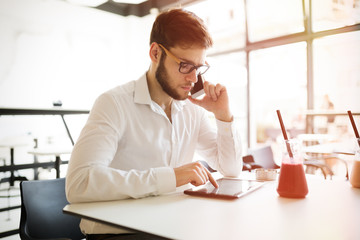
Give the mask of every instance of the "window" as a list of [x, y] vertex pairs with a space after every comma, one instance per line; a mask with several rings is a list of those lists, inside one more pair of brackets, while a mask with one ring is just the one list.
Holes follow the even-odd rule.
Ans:
[[281, 111], [287, 130], [292, 130], [297, 131], [305, 128], [305, 122], [301, 114], [306, 108], [306, 92], [307, 88], [306, 77], [306, 46], [305, 42], [292, 44], [254, 51], [250, 52], [250, 83], [251, 123], [252, 129], [251, 130], [252, 136], [256, 136], [256, 142], [260, 143], [268, 141], [275, 140], [280, 131], [280, 127], [276, 113], [277, 108]]
[[214, 41], [214, 47], [209, 50], [213, 53], [229, 50], [237, 49], [245, 47], [245, 26], [244, 3], [243, 1], [233, 0], [221, 0], [221, 7], [219, 8], [219, 1], [203, 1], [199, 3], [188, 6], [186, 9], [193, 12], [205, 21], [212, 36]]
[[205, 78], [211, 82], [218, 83], [226, 86], [228, 93], [230, 101], [230, 107], [234, 116], [237, 127], [240, 131], [242, 136], [242, 142], [244, 147], [248, 146], [247, 141], [247, 96], [247, 73], [245, 65], [246, 61], [246, 57], [244, 52], [235, 52], [237, 53], [228, 54], [215, 57], [210, 57], [209, 60], [211, 67], [206, 74]]
[[303, 15], [303, 9], [301, 0], [271, 0], [272, 1], [264, 0], [246, 0], [247, 8], [248, 25], [249, 37], [249, 41], [253, 42], [300, 32], [304, 32]]
[[[323, 110], [332, 109], [339, 112], [345, 112], [349, 110], [356, 112], [360, 111], [360, 37], [360, 31], [352, 32], [334, 35], [314, 40], [314, 108], [318, 110]], [[343, 117], [337, 116], [335, 118], [319, 117], [315, 117], [314, 128], [314, 132], [327, 133], [341, 137], [348, 132], [352, 131], [349, 125], [349, 120], [347, 116]]]
[[[214, 49], [209, 53], [212, 69], [207, 75], [208, 79], [225, 84], [231, 95], [231, 105], [240, 121], [247, 121], [242, 126], [242, 134], [247, 137], [248, 148], [262, 142], [273, 141], [281, 134], [275, 109], [280, 109], [286, 126], [289, 130], [291, 137], [306, 130], [313, 131], [306, 126], [305, 113], [308, 108], [320, 109], [325, 95], [333, 101], [335, 109], [343, 111], [350, 109], [356, 111], [360, 110], [358, 101], [360, 68], [360, 0], [276, 0], [270, 1], [264, 0], [222, 1], [222, 7], [218, 8], [217, 1], [207, 0], [187, 7], [206, 20], [215, 42]], [[228, 31], [226, 26], [231, 26]]]
[[313, 20], [312, 27], [315, 32], [348, 26], [360, 23], [360, 0], [312, 0], [312, 6]]
[[[230, 105], [237, 127], [240, 131], [242, 138], [243, 148], [248, 147], [247, 124], [247, 83], [246, 56], [244, 51], [242, 50], [245, 46], [245, 27], [244, 2], [236, 0], [224, 0], [220, 9], [217, 1], [205, 1], [185, 7], [187, 10], [192, 11], [205, 21], [212, 36], [214, 41], [214, 46], [209, 51], [209, 56], [208, 61], [211, 67], [204, 77], [208, 81], [226, 85], [230, 100]], [[235, 49], [239, 50], [233, 53], [216, 55], [218, 53], [233, 51]]]
[[334, 109], [345, 111], [351, 109], [360, 110], [360, 31], [334, 35], [314, 40], [314, 98], [315, 108], [321, 108], [323, 97], [325, 95], [329, 95], [334, 103]]

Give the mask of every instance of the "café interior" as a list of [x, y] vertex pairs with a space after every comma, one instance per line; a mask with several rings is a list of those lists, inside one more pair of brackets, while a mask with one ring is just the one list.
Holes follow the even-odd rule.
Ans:
[[[356, 152], [359, 148], [360, 142], [354, 131], [354, 123], [360, 131], [360, 0], [222, 0], [171, 0], [167, 1], [145, 0], [0, 0], [0, 127], [0, 209], [0, 237], [7, 239], [18, 239], [21, 200], [19, 189], [20, 182], [24, 180], [64, 178], [72, 148], [78, 137], [96, 98], [107, 90], [137, 78], [147, 71], [150, 61], [148, 56], [149, 36], [153, 21], [159, 12], [174, 7], [181, 7], [193, 12], [204, 20], [214, 40], [214, 44], [207, 54], [207, 61], [211, 67], [204, 76], [207, 81], [223, 84], [227, 88], [234, 120], [241, 134], [243, 155], [247, 155], [263, 148], [270, 149], [271, 159], [274, 166], [280, 166], [283, 151], [284, 134], [276, 110], [280, 112], [288, 139], [298, 139], [302, 148], [305, 172], [328, 181], [348, 181]], [[349, 110], [355, 122], [351, 124]], [[214, 116], [209, 113], [209, 118], [215, 122]], [[22, 167], [10, 168], [17, 165]]]

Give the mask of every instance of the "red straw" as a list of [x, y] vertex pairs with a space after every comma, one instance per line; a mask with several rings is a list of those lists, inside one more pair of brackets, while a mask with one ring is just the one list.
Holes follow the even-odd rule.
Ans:
[[350, 119], [355, 135], [358, 140], [358, 143], [360, 147], [360, 142], [359, 138], [360, 138], [355, 122], [353, 118], [353, 116], [350, 110], [349, 109], [348, 114]]
[[[285, 127], [283, 123], [282, 116], [281, 118], [280, 110], [276, 110], [279, 120], [280, 124], [284, 139], [287, 141], [288, 140], [288, 139]], [[290, 158], [293, 158], [293, 156], [290, 146], [291, 145], [287, 142], [286, 142], [286, 147]]]

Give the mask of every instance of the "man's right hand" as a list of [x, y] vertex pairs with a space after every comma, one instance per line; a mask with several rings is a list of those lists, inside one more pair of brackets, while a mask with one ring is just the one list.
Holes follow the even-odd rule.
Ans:
[[215, 188], [219, 187], [216, 181], [206, 167], [205, 167], [199, 162], [192, 162], [194, 163], [187, 164], [177, 168], [174, 168], [174, 170], [176, 178], [176, 187], [177, 187], [190, 183], [196, 186], [202, 185], [210, 181]]

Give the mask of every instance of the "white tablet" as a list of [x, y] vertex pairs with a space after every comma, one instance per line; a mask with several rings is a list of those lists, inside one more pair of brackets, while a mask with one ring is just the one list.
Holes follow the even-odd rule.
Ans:
[[184, 193], [190, 195], [195, 196], [215, 198], [228, 199], [236, 199], [241, 197], [248, 193], [252, 192], [262, 186], [265, 183], [260, 181], [250, 180], [235, 179], [227, 178], [221, 178], [216, 181], [220, 187], [216, 188], [209, 182], [204, 185], [185, 190]]

